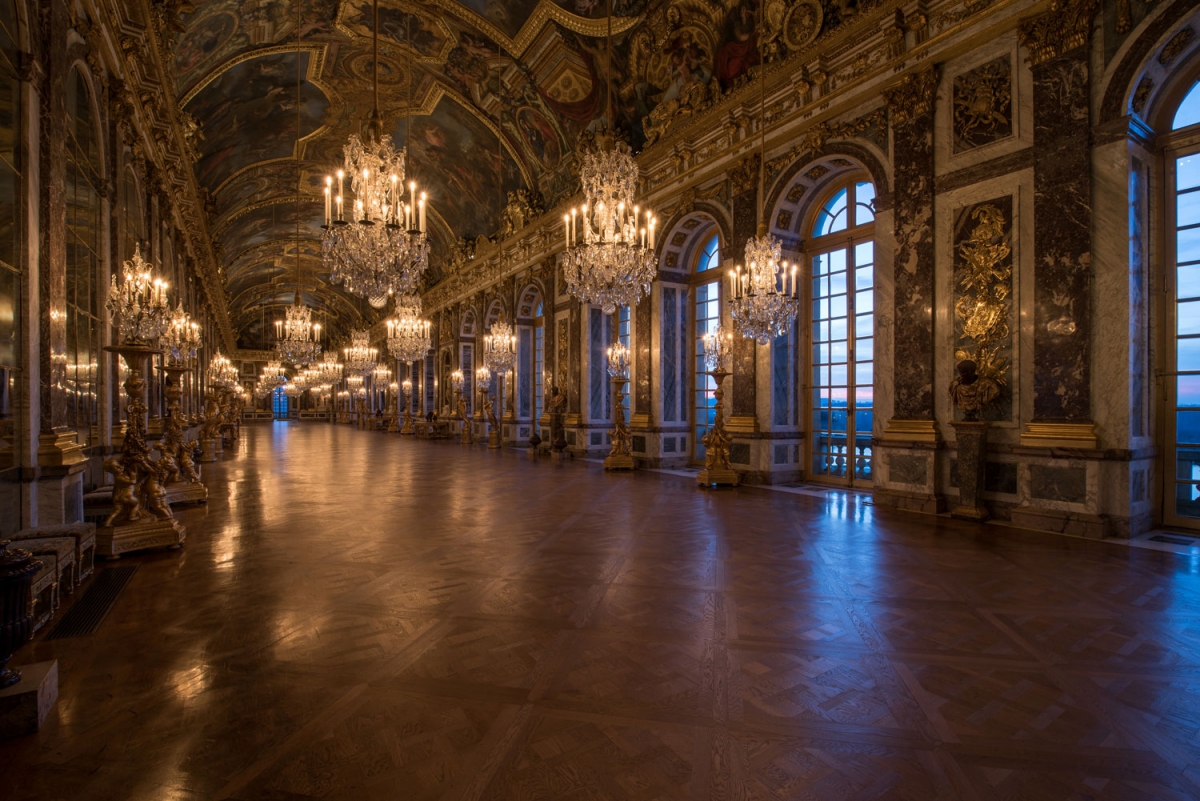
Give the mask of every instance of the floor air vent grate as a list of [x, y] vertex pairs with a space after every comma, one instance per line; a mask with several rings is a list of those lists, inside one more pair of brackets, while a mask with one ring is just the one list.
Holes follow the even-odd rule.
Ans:
[[92, 583], [45, 639], [52, 640], [89, 635], [96, 631], [115, 602], [121, 591], [137, 570], [137, 565], [127, 565], [98, 570]]

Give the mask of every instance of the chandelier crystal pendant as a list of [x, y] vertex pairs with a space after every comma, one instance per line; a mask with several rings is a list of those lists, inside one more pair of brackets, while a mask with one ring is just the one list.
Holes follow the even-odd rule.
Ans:
[[180, 302], [174, 312], [170, 315], [166, 329], [159, 340], [165, 350], [169, 365], [186, 367], [192, 365], [201, 346], [201, 334], [199, 325], [193, 321]]
[[[378, 0], [373, 1], [373, 72], [374, 102], [364, 139], [353, 133], [344, 148], [344, 167], [336, 172], [336, 195], [333, 176], [327, 176], [324, 197], [325, 203], [322, 250], [323, 260], [334, 281], [343, 285], [350, 293], [366, 298], [373, 308], [383, 308], [389, 296], [414, 292], [428, 264], [429, 244], [426, 232], [426, 193], [418, 192], [414, 180], [405, 185], [405, 149], [396, 149], [389, 134], [384, 134], [378, 106]], [[353, 197], [351, 203], [345, 193], [347, 177]]]
[[394, 358], [407, 365], [424, 358], [431, 348], [431, 322], [420, 318], [421, 307], [420, 298], [415, 294], [406, 294], [396, 298], [395, 306], [396, 316], [386, 322], [388, 332], [387, 339], [388, 350]]
[[123, 262], [121, 280], [118, 284], [117, 275], [112, 276], [106, 307], [118, 322], [118, 328], [122, 343], [132, 345], [156, 346], [169, 325], [169, 306], [167, 298], [168, 282], [154, 276], [150, 264], [144, 261], [137, 244], [133, 258]]
[[[769, 232], [766, 224], [765, 161], [765, 82], [766, 60], [760, 52], [758, 69], [760, 86], [759, 223], [756, 235], [747, 240], [744, 253], [745, 272], [740, 265], [730, 272], [731, 291], [730, 312], [734, 327], [741, 336], [752, 338], [762, 346], [789, 332], [800, 308], [796, 269], [781, 259], [781, 241]], [[760, 0], [759, 20], [763, 20], [763, 4]]]
[[509, 372], [514, 368], [516, 361], [516, 338], [511, 325], [503, 321], [498, 321], [492, 325], [489, 332], [484, 338], [484, 364], [494, 373], [502, 375]]
[[351, 332], [351, 345], [343, 350], [345, 371], [348, 379], [352, 376], [356, 375], [361, 378], [370, 372], [376, 365], [378, 353], [377, 349], [369, 346], [369, 331], [363, 330], [356, 330]]

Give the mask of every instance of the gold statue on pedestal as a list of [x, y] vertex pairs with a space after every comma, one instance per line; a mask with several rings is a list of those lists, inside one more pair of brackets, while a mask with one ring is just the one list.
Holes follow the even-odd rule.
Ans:
[[501, 448], [500, 437], [499, 423], [494, 410], [494, 402], [491, 396], [485, 391], [483, 398], [483, 409], [489, 429], [487, 447], [490, 449], [497, 449]]
[[696, 476], [700, 487], [725, 486], [738, 486], [741, 477], [731, 466], [729, 451], [732, 441], [725, 429], [723, 406], [724, 391], [723, 386], [724, 380], [732, 374], [724, 368], [728, 361], [733, 337], [719, 329], [704, 335], [705, 363], [710, 368], [705, 374], [712, 376], [715, 383], [714, 398], [714, 423], [702, 439], [705, 449], [705, 468]]

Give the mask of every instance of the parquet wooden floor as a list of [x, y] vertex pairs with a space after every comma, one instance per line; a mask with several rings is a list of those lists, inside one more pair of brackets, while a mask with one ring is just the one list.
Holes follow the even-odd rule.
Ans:
[[184, 552], [136, 556], [141, 567], [96, 635], [27, 645], [16, 662], [59, 659], [62, 694], [46, 728], [36, 736], [0, 743], [0, 796], [7, 801], [247, 801], [476, 799], [574, 801], [948, 799], [1044, 801], [1200, 798], [1200, 565], [1171, 554], [898, 513], [841, 492], [818, 498], [752, 489], [702, 493], [686, 478], [661, 474], [605, 475], [597, 464], [532, 462], [517, 453], [422, 442], [320, 424], [273, 424], [247, 429], [237, 457], [206, 467], [212, 499], [207, 507], [181, 512], [189, 534]]

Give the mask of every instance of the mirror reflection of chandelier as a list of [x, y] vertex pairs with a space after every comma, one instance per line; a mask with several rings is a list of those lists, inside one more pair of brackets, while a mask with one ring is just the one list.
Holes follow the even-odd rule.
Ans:
[[489, 333], [484, 338], [484, 363], [493, 373], [502, 374], [512, 371], [516, 360], [516, 337], [513, 332], [512, 326], [503, 321], [498, 321], [491, 326]]
[[634, 201], [640, 171], [628, 144], [616, 136], [612, 102], [613, 92], [611, 76], [612, 18], [611, 0], [606, 3], [608, 26], [605, 53], [605, 77], [608, 101], [607, 122], [592, 135], [581, 136], [579, 146], [582, 155], [580, 173], [584, 204], [564, 216], [565, 233], [564, 276], [567, 292], [583, 302], [599, 306], [605, 314], [612, 314], [621, 306], [631, 306], [648, 293], [658, 270], [654, 254], [656, 219], [650, 210], [643, 211]]
[[155, 346], [169, 325], [169, 306], [167, 298], [167, 282], [154, 276], [150, 264], [144, 261], [138, 244], [132, 259], [124, 261], [119, 284], [116, 275], [112, 276], [106, 307], [117, 320], [122, 343]]
[[387, 320], [388, 336], [387, 340], [388, 350], [394, 358], [403, 363], [408, 364], [423, 358], [431, 348], [431, 322], [420, 318], [421, 309], [420, 298], [415, 294], [406, 294], [397, 297], [395, 305], [396, 317]]
[[377, 360], [377, 349], [369, 346], [369, 332], [365, 330], [356, 330], [351, 332], [351, 345], [343, 350], [344, 358], [343, 362], [348, 381], [354, 374], [361, 378], [373, 369]]
[[199, 325], [193, 321], [180, 302], [175, 311], [171, 313], [166, 329], [160, 339], [160, 343], [165, 350], [169, 363], [173, 365], [188, 366], [193, 363], [201, 346], [201, 334]]
[[[753, 338], [760, 345], [769, 344], [774, 338], [788, 333], [800, 310], [795, 267], [781, 260], [781, 241], [768, 232], [766, 223], [765, 166], [765, 82], [766, 60], [761, 53], [758, 67], [760, 90], [759, 224], [756, 235], [747, 240], [744, 253], [745, 273], [740, 266], [730, 272], [731, 288], [730, 313], [736, 330], [741, 336]], [[759, 20], [763, 19], [763, 4], [760, 0]]]
[[[326, 177], [324, 223], [323, 260], [333, 279], [355, 295], [367, 298], [373, 308], [383, 308], [388, 297], [414, 291], [428, 264], [429, 245], [426, 233], [426, 194], [418, 194], [415, 182], [405, 183], [405, 149], [395, 149], [390, 135], [384, 134], [378, 107], [378, 0], [373, 1], [373, 68], [374, 104], [368, 120], [365, 138], [352, 134], [344, 148], [344, 166], [336, 174], [336, 192], [333, 176]], [[345, 192], [347, 178], [354, 198], [350, 203]]]

